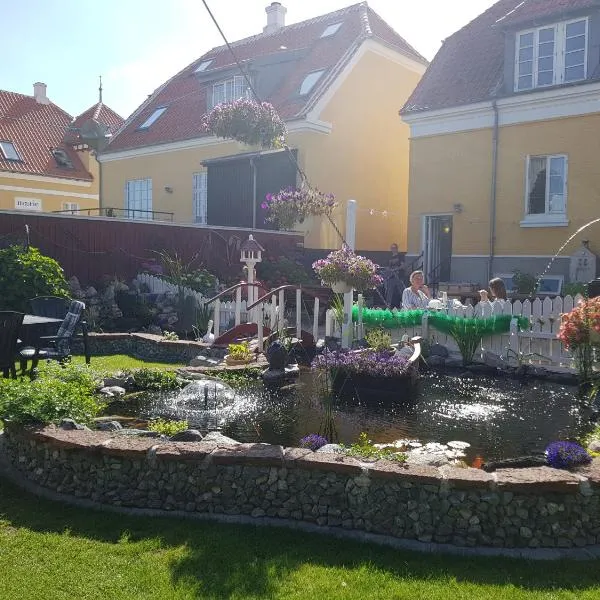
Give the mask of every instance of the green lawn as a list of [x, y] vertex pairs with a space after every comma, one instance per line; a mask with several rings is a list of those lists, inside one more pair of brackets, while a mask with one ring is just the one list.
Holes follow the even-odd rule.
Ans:
[[[114, 373], [123, 370], [129, 370], [139, 368], [154, 368], [175, 369], [186, 365], [188, 363], [171, 363], [151, 362], [138, 359], [125, 355], [113, 355], [111, 356], [92, 356], [90, 365], [93, 369], [101, 372]], [[85, 364], [85, 360], [83, 356], [75, 356], [71, 358], [73, 364]]]
[[513, 600], [524, 599], [596, 599], [600, 597], [600, 561], [584, 562], [538, 563], [497, 558], [481, 559], [413, 553], [280, 529], [227, 525], [189, 520], [129, 517], [67, 507], [33, 497], [0, 478], [0, 596], [1, 600], [142, 599], [236, 599], [267, 598], [293, 600], [381, 599], [448, 600], [473, 598]]

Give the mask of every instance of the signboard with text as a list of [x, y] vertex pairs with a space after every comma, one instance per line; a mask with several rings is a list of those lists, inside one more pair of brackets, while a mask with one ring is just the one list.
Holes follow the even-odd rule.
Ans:
[[28, 198], [15, 198], [15, 210], [34, 211], [42, 211], [42, 200], [38, 199]]

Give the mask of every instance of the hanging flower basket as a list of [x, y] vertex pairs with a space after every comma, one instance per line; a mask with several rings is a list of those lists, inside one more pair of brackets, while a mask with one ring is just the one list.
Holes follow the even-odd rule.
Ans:
[[325, 194], [316, 189], [305, 186], [300, 188], [288, 187], [282, 189], [276, 194], [268, 194], [261, 206], [267, 213], [266, 221], [274, 223], [280, 229], [289, 230], [309, 216], [319, 216], [330, 215], [337, 205], [333, 194]]
[[221, 138], [232, 139], [250, 146], [259, 146], [265, 149], [282, 148], [287, 131], [284, 123], [271, 104], [265, 102], [259, 103], [246, 99], [240, 99], [232, 102], [218, 104], [202, 118], [202, 129], [206, 132]]
[[341, 280], [331, 283], [331, 288], [334, 293], [344, 294], [349, 292], [353, 289], [351, 285], [345, 281]]
[[345, 244], [341, 249], [331, 252], [326, 258], [314, 262], [312, 266], [315, 272], [325, 285], [332, 287], [343, 281], [347, 286], [360, 292], [377, 287], [383, 283], [382, 277], [377, 274], [378, 265], [366, 258], [356, 254]]

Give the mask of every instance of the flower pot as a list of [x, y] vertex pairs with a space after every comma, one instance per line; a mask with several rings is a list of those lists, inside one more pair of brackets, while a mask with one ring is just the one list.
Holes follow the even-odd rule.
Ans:
[[244, 359], [238, 359], [232, 358], [229, 354], [225, 356], [225, 361], [227, 365], [231, 366], [244, 365], [250, 363], [252, 360], [252, 358]]
[[352, 289], [351, 285], [350, 285], [345, 281], [340, 280], [335, 282], [331, 283], [331, 288], [334, 293], [338, 293], [343, 294], [350, 292]]

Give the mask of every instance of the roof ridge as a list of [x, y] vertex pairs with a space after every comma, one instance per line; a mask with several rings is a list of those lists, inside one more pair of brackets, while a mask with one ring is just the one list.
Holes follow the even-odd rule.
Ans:
[[373, 37], [373, 32], [370, 25], [369, 14], [369, 8], [366, 0], [360, 3], [360, 17], [361, 23], [363, 30], [364, 35], [368, 37]]

